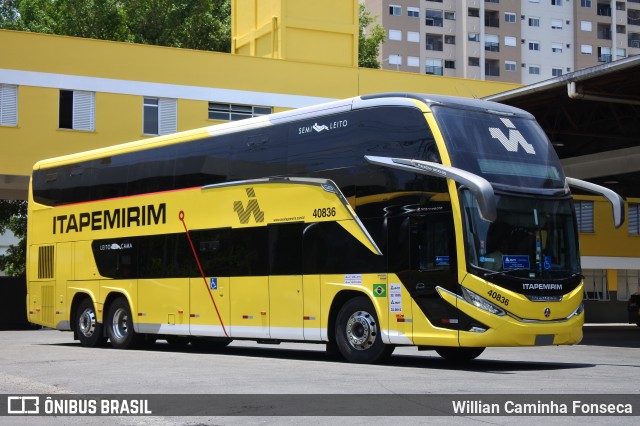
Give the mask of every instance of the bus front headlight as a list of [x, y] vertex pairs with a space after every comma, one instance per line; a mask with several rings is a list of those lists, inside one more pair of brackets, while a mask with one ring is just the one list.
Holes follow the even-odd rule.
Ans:
[[473, 305], [481, 309], [496, 315], [501, 316], [506, 315], [506, 312], [501, 308], [484, 298], [478, 295], [465, 287], [461, 287], [464, 300]]

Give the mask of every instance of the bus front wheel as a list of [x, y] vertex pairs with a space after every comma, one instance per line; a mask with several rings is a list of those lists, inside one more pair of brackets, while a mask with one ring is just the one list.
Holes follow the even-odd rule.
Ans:
[[109, 308], [106, 324], [108, 336], [112, 346], [117, 349], [133, 349], [141, 346], [144, 341], [144, 336], [135, 332], [133, 328], [133, 320], [130, 307], [126, 299], [121, 296], [112, 302]]
[[463, 362], [470, 361], [476, 358], [484, 352], [485, 348], [483, 347], [439, 347], [435, 349], [438, 354], [443, 358], [448, 361], [455, 362]]
[[368, 298], [360, 296], [349, 300], [342, 306], [337, 315], [335, 330], [336, 344], [339, 352], [348, 362], [363, 363], [374, 363], [383, 361], [389, 357], [393, 351], [394, 347], [383, 343], [378, 320], [374, 307]]
[[97, 321], [95, 308], [92, 300], [88, 298], [84, 298], [79, 304], [76, 311], [76, 319], [75, 328], [76, 334], [82, 346], [89, 347], [98, 347], [104, 345], [106, 339], [103, 334], [103, 329], [102, 324]]

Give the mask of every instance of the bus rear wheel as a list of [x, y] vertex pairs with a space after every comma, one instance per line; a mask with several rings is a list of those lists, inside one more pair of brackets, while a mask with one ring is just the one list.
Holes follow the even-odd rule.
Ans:
[[124, 297], [119, 297], [112, 302], [109, 308], [106, 324], [106, 331], [112, 346], [117, 349], [131, 349], [140, 347], [144, 342], [144, 336], [135, 332], [133, 326], [133, 320], [130, 307], [127, 301]]
[[393, 351], [394, 347], [383, 343], [378, 320], [374, 306], [367, 297], [358, 296], [346, 302], [339, 311], [336, 319], [335, 334], [335, 340], [339, 352], [347, 361], [357, 363], [375, 363], [383, 361], [389, 357]]
[[484, 352], [485, 348], [483, 347], [439, 347], [435, 349], [440, 356], [448, 361], [455, 362], [463, 362], [470, 361], [476, 358]]
[[82, 346], [89, 347], [98, 347], [104, 345], [106, 342], [106, 337], [104, 337], [102, 324], [97, 321], [96, 313], [94, 305], [90, 298], [84, 298], [79, 304], [76, 311], [75, 324], [75, 328], [76, 334]]

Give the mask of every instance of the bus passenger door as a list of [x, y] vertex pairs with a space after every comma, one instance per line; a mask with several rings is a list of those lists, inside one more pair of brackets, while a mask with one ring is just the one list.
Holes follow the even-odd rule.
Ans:
[[190, 334], [194, 336], [219, 337], [226, 337], [225, 332], [229, 334], [229, 298], [230, 281], [229, 277], [205, 277], [205, 279], [199, 277], [190, 279]]
[[[455, 235], [450, 208], [438, 205], [424, 213], [416, 214], [393, 218], [393, 225], [389, 229], [390, 242], [396, 249], [390, 260], [390, 272], [394, 270], [411, 297], [412, 309], [414, 343], [418, 345], [445, 345], [453, 343], [457, 344], [458, 334], [458, 314], [456, 309], [444, 301], [437, 292], [437, 286], [453, 291], [457, 283], [457, 267], [455, 247]], [[447, 334], [444, 330], [451, 330]]]
[[269, 280], [270, 338], [286, 340], [304, 340], [303, 302], [304, 298], [302, 270], [302, 243], [303, 223], [280, 223], [267, 226], [268, 236]]
[[241, 276], [241, 277], [230, 277], [230, 325], [229, 330], [231, 338], [245, 338], [268, 339], [270, 318], [269, 307], [269, 276]]
[[270, 338], [274, 339], [291, 340], [304, 340], [303, 327], [303, 287], [301, 274], [291, 276], [269, 276], [270, 312]]

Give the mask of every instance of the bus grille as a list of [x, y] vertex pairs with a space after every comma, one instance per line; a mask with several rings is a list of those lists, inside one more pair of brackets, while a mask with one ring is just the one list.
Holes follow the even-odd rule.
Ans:
[[50, 279], [54, 278], [54, 246], [45, 246], [39, 247], [38, 266], [38, 279]]
[[41, 288], [42, 305], [41, 318], [43, 322], [49, 324], [53, 327], [54, 319], [54, 285], [43, 285]]

